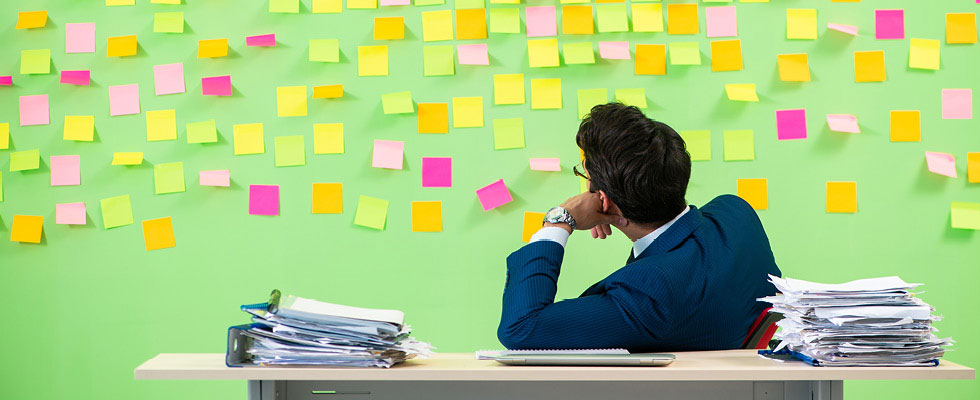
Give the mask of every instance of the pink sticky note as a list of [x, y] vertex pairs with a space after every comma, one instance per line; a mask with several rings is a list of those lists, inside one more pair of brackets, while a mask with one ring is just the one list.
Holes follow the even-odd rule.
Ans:
[[224, 76], [206, 77], [202, 78], [202, 91], [203, 95], [224, 96], [231, 96], [233, 92], [230, 75], [226, 75]]
[[12, 76], [0, 76], [0, 86], [11, 86], [12, 84]]
[[547, 171], [560, 171], [560, 158], [529, 158], [530, 170]]
[[374, 140], [374, 147], [373, 152], [372, 167], [381, 168], [397, 169], [401, 170], [403, 167], [403, 161], [404, 141]]
[[69, 224], [82, 225], [86, 224], [86, 208], [84, 202], [78, 202], [74, 203], [66, 203], [56, 204], [56, 224]]
[[847, 114], [828, 114], [826, 115], [828, 126], [831, 131], [849, 133], [860, 133], [860, 129], [857, 120], [856, 116]]
[[249, 185], [249, 215], [279, 215], [279, 185]]
[[80, 155], [64, 155], [62, 156], [50, 156], [50, 182], [51, 186], [59, 186], [80, 185]]
[[488, 211], [510, 202], [514, 200], [513, 199], [502, 178], [498, 180], [484, 187], [476, 190], [476, 193], [484, 211]]
[[390, 6], [411, 5], [410, 0], [380, 0], [380, 6]]
[[20, 126], [43, 125], [49, 124], [49, 109], [48, 94], [41, 95], [19, 96]]
[[777, 140], [800, 139], [807, 139], [806, 116], [805, 109], [792, 109], [790, 110], [776, 110], [777, 130]]
[[452, 187], [452, 161], [451, 157], [422, 157], [422, 187]]
[[525, 7], [525, 14], [527, 37], [557, 36], [556, 10], [555, 6], [536, 6], [534, 7]]
[[154, 73], [155, 95], [161, 95], [179, 93], [185, 93], [184, 71], [182, 62], [170, 64], [156, 65], [153, 67]]
[[925, 154], [928, 170], [934, 173], [954, 178], [957, 178], [957, 172], [955, 166], [955, 157], [951, 154], [925, 151]]
[[230, 170], [209, 170], [207, 171], [200, 171], [200, 185], [205, 186], [215, 186], [230, 187]]
[[61, 71], [60, 83], [65, 84], [69, 84], [86, 86], [90, 85], [91, 80], [90, 77], [90, 70], [75, 70], [73, 71]]
[[828, 23], [827, 27], [829, 29], [851, 35], [858, 35], [858, 27], [854, 25], [850, 25], [833, 23]]
[[972, 89], [942, 89], [942, 119], [972, 119]]
[[904, 9], [881, 9], [875, 11], [875, 39], [905, 39]]
[[136, 114], [140, 113], [139, 89], [137, 83], [127, 85], [109, 86], [110, 115], [114, 116]]
[[707, 37], [724, 37], [737, 36], [737, 19], [735, 6], [723, 6], [719, 7], [706, 7], [705, 10]]
[[464, 65], [489, 65], [489, 61], [487, 44], [483, 43], [481, 44], [477, 44], [457, 45], [457, 52], [459, 64]]
[[263, 35], [247, 36], [246, 39], [246, 45], [256, 47], [273, 47], [277, 45], [275, 34], [267, 34]]
[[67, 23], [65, 26], [66, 48], [65, 53], [91, 53], [95, 51], [95, 23]]
[[600, 57], [604, 59], [621, 59], [630, 60], [629, 42], [625, 41], [621, 41], [605, 42], [599, 41], [599, 49]]

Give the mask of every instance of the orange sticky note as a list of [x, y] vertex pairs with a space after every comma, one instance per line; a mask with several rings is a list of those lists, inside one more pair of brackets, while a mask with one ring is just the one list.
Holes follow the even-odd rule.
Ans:
[[699, 27], [697, 3], [685, 3], [681, 4], [667, 4], [668, 18], [668, 34], [695, 34], [699, 33]]
[[442, 212], [441, 201], [412, 201], [412, 232], [437, 232], [442, 231]]
[[946, 13], [946, 44], [962, 44], [977, 43], [977, 30], [975, 13]]
[[42, 226], [43, 216], [19, 215], [14, 215], [12, 224], [10, 240], [14, 242], [36, 243], [40, 243], [42, 234]]
[[343, 212], [342, 183], [313, 183], [313, 190], [312, 213], [317, 214], [339, 214]]
[[980, 152], [969, 152], [967, 155], [968, 183], [980, 183]]
[[199, 40], [198, 58], [210, 58], [227, 56], [228, 52], [228, 39], [223, 39]]
[[916, 110], [906, 110], [904, 111], [890, 111], [890, 140], [893, 142], [900, 142], [921, 141], [921, 128], [920, 111]]
[[474, 9], [459, 9], [455, 10], [456, 28], [456, 32], [457, 40], [482, 39], [487, 39], [487, 25], [485, 9], [480, 8]]
[[768, 209], [768, 202], [767, 179], [763, 178], [758, 179], [737, 179], [737, 195], [743, 199], [751, 205], [753, 209], [760, 210], [764, 210]]
[[44, 11], [18, 12], [18, 18], [15, 29], [24, 29], [45, 27], [48, 15], [48, 11]]
[[313, 86], [313, 98], [339, 98], [343, 96], [343, 84], [337, 84], [333, 85]]
[[854, 60], [855, 82], [878, 82], [886, 80], [886, 73], [884, 59], [884, 51], [858, 51], [854, 52]]
[[129, 56], [136, 55], [138, 47], [136, 34], [125, 36], [109, 37], [107, 40], [107, 56], [112, 57]]
[[145, 220], [142, 223], [145, 246], [146, 250], [149, 251], [167, 248], [175, 247], [175, 242], [171, 217], [166, 217], [157, 219]]
[[808, 55], [805, 53], [797, 54], [781, 54], [777, 55], [777, 63], [780, 79], [783, 81], [803, 82], [811, 80], [810, 71], [808, 65]]
[[374, 18], [374, 32], [373, 36], [374, 40], [387, 40], [404, 39], [404, 17], [378, 17]]
[[840, 182], [828, 181], [826, 184], [826, 212], [831, 213], [853, 213], [857, 212], [856, 186], [856, 182], [852, 181], [848, 182]]
[[740, 44], [740, 40], [737, 39], [733, 40], [724, 40], [712, 41], [710, 46], [711, 48], [712, 71], [735, 71], [742, 70], [743, 66], [741, 50]]
[[592, 6], [584, 5], [586, 6], [567, 6], [562, 6], [562, 34], [594, 34], [593, 11]]
[[537, 212], [533, 212], [525, 211], [524, 216], [522, 234], [522, 242], [529, 242], [532, 235], [542, 228], [545, 213]]
[[418, 103], [418, 133], [448, 133], [448, 103]]
[[637, 75], [665, 75], [666, 63], [666, 45], [660, 44], [636, 44], [635, 49], [635, 60], [634, 73]]

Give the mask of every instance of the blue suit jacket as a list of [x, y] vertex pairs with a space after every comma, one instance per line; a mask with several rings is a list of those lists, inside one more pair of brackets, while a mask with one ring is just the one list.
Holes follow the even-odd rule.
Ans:
[[507, 257], [507, 273], [498, 338], [509, 349], [589, 348], [625, 348], [633, 352], [730, 349], [740, 347], [754, 320], [767, 305], [755, 299], [777, 292], [767, 280], [767, 274], [780, 275], [762, 224], [754, 210], [742, 199], [733, 195], [721, 195], [699, 209], [693, 206], [634, 260], [589, 288], [577, 298], [554, 302], [564, 247], [552, 241], [541, 241], [528, 244]]

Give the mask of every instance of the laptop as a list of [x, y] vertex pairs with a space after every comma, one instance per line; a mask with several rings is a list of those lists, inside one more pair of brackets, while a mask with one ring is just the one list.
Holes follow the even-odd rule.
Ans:
[[653, 353], [611, 354], [553, 354], [530, 353], [526, 354], [507, 354], [494, 357], [492, 359], [503, 364], [510, 365], [555, 366], [665, 366], [673, 362], [675, 358], [673, 354]]

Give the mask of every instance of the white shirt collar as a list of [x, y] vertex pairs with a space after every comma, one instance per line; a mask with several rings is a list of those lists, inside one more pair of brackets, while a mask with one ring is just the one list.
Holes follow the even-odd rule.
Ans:
[[685, 209], [671, 220], [656, 229], [650, 233], [641, 238], [636, 240], [633, 245], [633, 254], [634, 258], [638, 257], [647, 247], [673, 224], [690, 210], [690, 206], [686, 206]]

